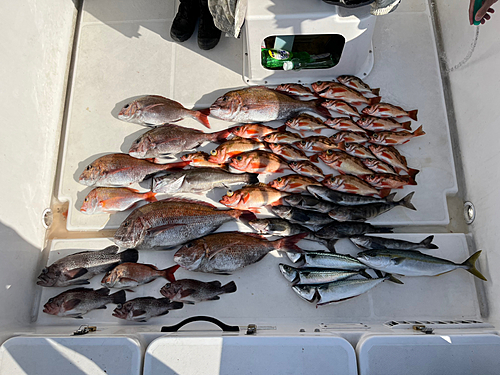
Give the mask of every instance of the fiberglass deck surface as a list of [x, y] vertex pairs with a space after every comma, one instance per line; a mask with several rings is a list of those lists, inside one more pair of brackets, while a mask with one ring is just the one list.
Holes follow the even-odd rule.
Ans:
[[[293, 264], [285, 254], [273, 251], [257, 263], [226, 276], [187, 271], [180, 268], [175, 274], [176, 279], [192, 278], [204, 281], [220, 280], [223, 284], [233, 280], [238, 288], [235, 293], [222, 295], [220, 300], [203, 302], [195, 305], [185, 305], [183, 309], [170, 311], [166, 316], [152, 318], [147, 324], [176, 324], [183, 319], [191, 316], [202, 315], [214, 316], [228, 324], [245, 325], [250, 322], [262, 325], [278, 325], [298, 323], [355, 323], [382, 322], [392, 320], [419, 320], [478, 319], [480, 315], [476, 291], [472, 274], [460, 269], [437, 277], [400, 277], [404, 285], [385, 282], [365, 294], [344, 302], [318, 307], [301, 299], [292, 289], [279, 270], [278, 263]], [[118, 319], [111, 315], [115, 305], [109, 304], [105, 310], [94, 310], [85, 315], [83, 319], [61, 318], [43, 313], [43, 304], [50, 298], [70, 288], [43, 288], [39, 307], [37, 325], [109, 324], [114, 325], [139, 324]], [[458, 262], [464, 261], [469, 255], [464, 234], [437, 234], [433, 242], [440, 247], [436, 250], [423, 250], [428, 254]], [[107, 239], [91, 239], [87, 240], [52, 240], [48, 265], [64, 256], [83, 250], [100, 250], [113, 243]], [[138, 262], [154, 264], [161, 269], [173, 265], [173, 251], [140, 251]], [[167, 282], [163, 279], [157, 279], [151, 283], [137, 287], [133, 293], [127, 291], [127, 299], [148, 296], [161, 297], [159, 290]], [[348, 239], [342, 239], [336, 246], [338, 252], [354, 255], [359, 251]], [[385, 236], [412, 241], [422, 241], [426, 234], [399, 234]], [[86, 287], [99, 288], [102, 275], [96, 275]], [[308, 249], [311, 243], [307, 241], [301, 241], [298, 246]]]
[[[117, 228], [130, 211], [111, 215], [105, 214], [88, 216], [78, 211], [84, 198], [91, 189], [78, 183], [78, 176], [89, 163], [106, 153], [127, 152], [132, 141], [148, 129], [142, 126], [121, 121], [115, 118], [122, 106], [133, 98], [149, 94], [159, 94], [178, 101], [187, 107], [203, 108], [208, 106], [220, 95], [234, 88], [244, 87], [242, 76], [242, 40], [222, 36], [219, 46], [210, 51], [201, 51], [197, 46], [196, 35], [183, 44], [176, 44], [170, 39], [169, 30], [177, 5], [170, 1], [107, 0], [103, 1], [85, 1], [80, 29], [68, 118], [65, 130], [65, 142], [57, 196], [62, 201], [69, 201], [67, 230], [89, 231]], [[428, 135], [413, 139], [410, 143], [397, 147], [407, 157], [410, 167], [422, 170], [417, 177], [418, 186], [406, 187], [398, 192], [398, 199], [412, 191], [416, 192], [413, 202], [419, 211], [396, 209], [376, 219], [372, 223], [388, 225], [445, 225], [449, 222], [446, 195], [456, 193], [457, 187], [449, 133], [430, 17], [426, 2], [422, 0], [405, 1], [395, 13], [378, 19], [373, 40], [375, 59], [374, 68], [366, 80], [372, 87], [380, 87], [383, 100], [410, 109], [419, 108], [419, 121], [412, 124], [414, 130], [421, 124]], [[212, 132], [227, 128], [231, 123], [211, 118]], [[214, 204], [226, 191], [219, 189], [210, 193], [207, 199]], [[177, 124], [204, 130], [195, 120], [187, 119]], [[259, 177], [263, 183], [278, 176]], [[210, 151], [215, 145], [209, 144], [202, 149]]]

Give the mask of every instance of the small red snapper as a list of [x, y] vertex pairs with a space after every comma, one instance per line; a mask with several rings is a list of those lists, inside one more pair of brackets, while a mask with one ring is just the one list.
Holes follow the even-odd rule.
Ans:
[[141, 193], [134, 189], [122, 187], [113, 188], [111, 187], [96, 187], [86, 197], [80, 209], [80, 211], [86, 214], [107, 213], [113, 213], [125, 210], [132, 207], [138, 202], [142, 200], [153, 202], [157, 200], [155, 197], [156, 193], [150, 191], [150, 192]]

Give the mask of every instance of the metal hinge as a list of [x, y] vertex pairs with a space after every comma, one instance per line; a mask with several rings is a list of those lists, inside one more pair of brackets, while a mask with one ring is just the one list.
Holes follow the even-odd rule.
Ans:
[[97, 327], [95, 326], [91, 326], [84, 324], [86, 325], [82, 325], [75, 331], [74, 331], [72, 335], [74, 336], [79, 335], [84, 335], [90, 332], [94, 332], [97, 331]]
[[434, 329], [433, 328], [429, 328], [424, 325], [413, 325], [413, 330], [420, 331], [426, 334], [433, 334]]

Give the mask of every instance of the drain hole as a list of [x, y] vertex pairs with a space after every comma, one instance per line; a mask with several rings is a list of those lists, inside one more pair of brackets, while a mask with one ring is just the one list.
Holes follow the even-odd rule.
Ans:
[[45, 229], [47, 229], [52, 225], [53, 219], [53, 214], [51, 209], [49, 208], [48, 208], [44, 210], [42, 216], [42, 225], [43, 225]]
[[467, 202], [464, 203], [464, 215], [466, 223], [470, 225], [474, 220], [476, 215], [474, 206], [472, 203], [467, 201]]

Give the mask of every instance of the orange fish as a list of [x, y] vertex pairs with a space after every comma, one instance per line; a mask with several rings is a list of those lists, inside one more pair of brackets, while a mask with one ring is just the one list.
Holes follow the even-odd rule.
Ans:
[[327, 129], [331, 129], [324, 124], [322, 120], [309, 114], [303, 113], [296, 117], [291, 119], [287, 120], [285, 124], [286, 126], [298, 131], [303, 135], [307, 132], [321, 133], [321, 131]]
[[384, 198], [390, 193], [390, 189], [386, 189], [378, 190], [373, 187], [358, 177], [354, 176], [347, 175], [343, 175], [335, 176], [329, 175], [324, 178], [323, 185], [331, 189], [342, 192], [356, 194], [364, 196], [368, 196]]
[[380, 90], [379, 88], [372, 89], [358, 77], [347, 75], [343, 75], [336, 78], [341, 83], [359, 92], [364, 95], [369, 94], [371, 94], [378, 97]]
[[368, 146], [372, 152], [377, 156], [377, 158], [393, 167], [398, 174], [403, 170], [411, 176], [416, 175], [419, 171], [415, 169], [408, 168], [406, 158], [400, 154], [398, 150], [391, 146], [373, 145]]
[[309, 159], [304, 152], [298, 149], [286, 144], [268, 144], [268, 146], [274, 154], [279, 156], [286, 161], [303, 160], [309, 160]]
[[266, 149], [266, 144], [251, 139], [235, 138], [219, 145], [216, 149], [211, 151], [211, 155], [208, 160], [209, 162], [216, 163], [224, 163], [234, 156], [246, 152], [256, 150], [261, 150]]
[[260, 140], [266, 135], [278, 132], [285, 130], [286, 126], [282, 126], [278, 128], [274, 128], [261, 124], [246, 124], [240, 125], [229, 129], [234, 135], [242, 138], [249, 139], [255, 139]]
[[400, 123], [391, 118], [386, 118], [384, 119], [371, 116], [366, 116], [359, 119], [356, 123], [362, 128], [366, 130], [374, 132], [387, 131], [397, 132], [400, 131], [411, 130], [411, 121]]
[[360, 117], [360, 115], [356, 108], [353, 107], [344, 101], [340, 100], [328, 100], [326, 101], [321, 103], [321, 105], [331, 111], [338, 112], [336, 113], [344, 114], [349, 116]]
[[272, 188], [289, 193], [302, 193], [307, 192], [307, 186], [315, 185], [318, 186], [322, 186], [319, 182], [314, 179], [313, 178], [296, 174], [291, 174], [283, 177], [279, 177], [269, 183]]
[[311, 84], [311, 86], [316, 93], [320, 96], [327, 99], [339, 99], [344, 101], [353, 105], [373, 105], [381, 101], [380, 97], [367, 98], [357, 91], [344, 85], [341, 83], [330, 81], [324, 81], [322, 82], [316, 82]]
[[323, 123], [333, 129], [340, 131], [348, 131], [358, 133], [366, 133], [366, 131], [354, 123], [354, 122], [351, 118], [340, 117], [338, 118], [332, 118], [328, 119]]
[[263, 174], [264, 173], [280, 173], [289, 168], [287, 164], [279, 156], [269, 152], [263, 151], [253, 151], [237, 155], [231, 159], [230, 166], [238, 170], [253, 173]]
[[300, 141], [302, 139], [298, 134], [286, 131], [285, 132], [273, 133], [268, 135], [263, 138], [264, 141], [268, 143], [290, 144]]
[[96, 187], [86, 197], [80, 209], [80, 211], [87, 214], [104, 213], [113, 213], [126, 210], [132, 207], [138, 202], [142, 200], [153, 202], [157, 200], [155, 197], [156, 193], [152, 192], [141, 193], [134, 189], [123, 187], [114, 188], [108, 187]]
[[180, 160], [192, 162], [188, 165], [191, 167], [203, 167], [216, 168], [227, 169], [227, 165], [223, 164], [213, 163], [209, 161], [210, 155], [201, 151], [198, 152], [182, 155]]
[[350, 144], [345, 144], [345, 152], [350, 155], [361, 159], [376, 159], [376, 158], [369, 149], [359, 144], [353, 143], [348, 143]]
[[375, 159], [362, 159], [362, 163], [368, 168], [372, 171], [376, 173], [381, 173], [396, 174], [396, 173], [393, 168], [389, 165], [379, 160]]
[[343, 152], [333, 152], [330, 150], [326, 150], [328, 151], [318, 154], [311, 156], [311, 161], [317, 161], [318, 157], [326, 164], [330, 167], [336, 170], [342, 174], [348, 174], [357, 176], [362, 175], [370, 174], [373, 172], [364, 166], [361, 160], [355, 157], [349, 155]]
[[380, 103], [364, 108], [362, 111], [363, 114], [369, 115], [382, 118], [395, 117], [408, 117], [416, 121], [417, 121], [417, 116], [418, 110], [405, 111], [403, 108], [387, 103]]
[[283, 204], [282, 198], [289, 195], [289, 193], [283, 192], [273, 188], [265, 184], [258, 184], [260, 185], [248, 186], [233, 192], [229, 191], [222, 198], [219, 202], [224, 205], [231, 208], [236, 209], [245, 208], [243, 209], [258, 213], [259, 209], [267, 205], [278, 205]]
[[391, 145], [404, 144], [410, 141], [413, 138], [427, 134], [422, 130], [422, 126], [421, 126], [412, 133], [404, 131], [398, 132], [385, 132], [373, 133], [369, 140], [370, 144], [371, 143], [382, 145]]
[[330, 138], [322, 136], [313, 136], [309, 137], [303, 139], [299, 142], [294, 143], [293, 145], [301, 150], [305, 152], [319, 152], [324, 151], [330, 149], [335, 149], [344, 150], [344, 143], [340, 143], [336, 144]]
[[417, 185], [417, 184], [413, 177], [408, 175], [381, 174], [374, 174], [370, 175], [367, 175], [360, 177], [374, 187], [382, 189], [382, 188], [386, 188], [393, 189], [402, 188], [407, 185]]
[[369, 139], [367, 135], [361, 133], [357, 133], [346, 131], [342, 131], [337, 133], [330, 137], [331, 140], [336, 143], [344, 142], [347, 143], [363, 143], [368, 142]]
[[293, 161], [288, 164], [291, 169], [297, 173], [301, 175], [313, 178], [318, 181], [324, 180], [324, 175], [322, 170], [318, 167], [313, 164], [309, 161]]

